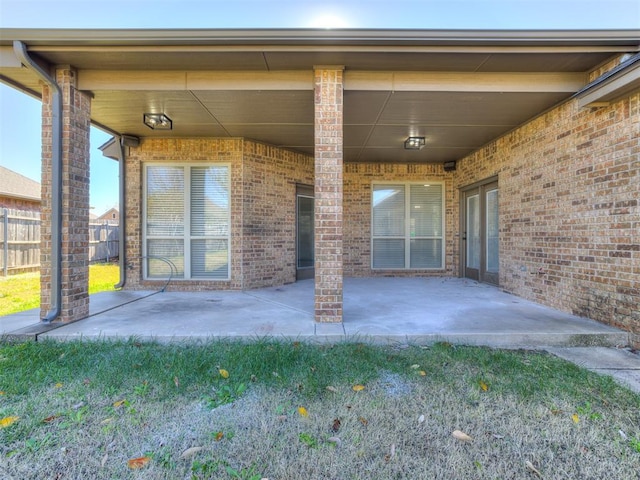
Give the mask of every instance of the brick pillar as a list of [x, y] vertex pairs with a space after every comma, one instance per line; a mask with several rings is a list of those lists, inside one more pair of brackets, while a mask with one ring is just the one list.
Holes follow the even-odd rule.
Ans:
[[[60, 320], [67, 322], [87, 317], [89, 310], [88, 283], [89, 212], [90, 156], [90, 97], [76, 88], [76, 72], [68, 66], [56, 68], [56, 80], [62, 91], [63, 118], [62, 135], [62, 235], [61, 256], [62, 296]], [[41, 273], [41, 314], [42, 318], [50, 309], [52, 304], [51, 293], [52, 271], [51, 240], [52, 211], [52, 197], [57, 193], [52, 191], [52, 99], [53, 93], [49, 87], [45, 85], [43, 91], [42, 136]]]
[[320, 322], [342, 322], [343, 310], [343, 209], [342, 205], [343, 195], [343, 67], [316, 67], [314, 76], [315, 102], [315, 321]]

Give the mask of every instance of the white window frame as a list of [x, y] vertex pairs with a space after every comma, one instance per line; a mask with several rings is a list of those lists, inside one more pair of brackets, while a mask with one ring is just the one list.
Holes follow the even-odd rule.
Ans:
[[[142, 229], [143, 275], [143, 279], [152, 281], [165, 280], [169, 277], [148, 277], [147, 244], [149, 239], [171, 239], [182, 238], [184, 249], [184, 278], [172, 278], [172, 281], [199, 281], [220, 282], [229, 281], [231, 277], [231, 239], [232, 235], [231, 214], [231, 164], [226, 163], [198, 162], [183, 163], [179, 162], [144, 162], [143, 167], [143, 184]], [[184, 232], [182, 237], [156, 236], [148, 237], [147, 232], [147, 192], [148, 168], [155, 166], [184, 168], [184, 203], [185, 207]], [[227, 213], [228, 233], [227, 237], [215, 236], [191, 236], [191, 167], [226, 167], [228, 178], [228, 202], [229, 208]], [[227, 239], [227, 278], [191, 277], [191, 241], [201, 239]]]
[[[427, 180], [406, 182], [389, 180], [391, 181], [372, 181], [370, 204], [371, 211], [370, 220], [370, 266], [372, 270], [385, 270], [392, 271], [396, 270], [411, 271], [441, 271], [445, 269], [446, 259], [446, 220], [445, 216], [446, 208], [445, 202], [446, 198], [445, 182]], [[405, 231], [403, 237], [383, 237], [374, 235], [374, 185], [388, 185], [403, 186], [405, 190], [405, 198], [404, 219]], [[429, 237], [422, 236], [418, 237], [411, 237], [411, 213], [410, 208], [411, 204], [410, 187], [413, 185], [441, 185], [441, 229], [442, 235], [437, 237], [433, 236]], [[405, 256], [404, 267], [374, 267], [374, 240], [380, 238], [394, 238], [398, 239], [403, 238], [405, 242]], [[439, 267], [427, 268], [429, 267], [418, 268], [410, 266], [410, 245], [412, 239], [428, 239], [441, 240], [441, 256], [442, 262]]]

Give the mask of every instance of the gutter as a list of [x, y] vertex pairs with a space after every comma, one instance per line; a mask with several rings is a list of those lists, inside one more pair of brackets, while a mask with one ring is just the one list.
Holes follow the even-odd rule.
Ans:
[[57, 82], [28, 55], [26, 45], [17, 39], [13, 43], [14, 53], [24, 66], [33, 72], [46, 84], [51, 88], [52, 92], [52, 192], [51, 203], [52, 207], [51, 218], [51, 304], [49, 312], [40, 320], [45, 323], [50, 323], [60, 315], [62, 299], [62, 259], [61, 250], [62, 238], [61, 234], [62, 228], [62, 123], [62, 92]]
[[125, 162], [125, 150], [124, 137], [120, 137], [118, 153], [119, 169], [119, 201], [120, 213], [119, 230], [118, 234], [119, 240], [118, 247], [119, 245], [119, 261], [120, 279], [118, 283], [114, 285], [114, 289], [122, 289], [126, 283], [126, 253], [125, 242], [126, 216], [125, 212], [126, 200], [126, 188], [125, 175], [126, 169], [124, 164]]

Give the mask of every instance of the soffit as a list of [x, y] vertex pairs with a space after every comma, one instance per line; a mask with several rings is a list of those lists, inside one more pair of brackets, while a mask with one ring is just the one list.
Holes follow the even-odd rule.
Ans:
[[[586, 84], [586, 73], [618, 52], [638, 50], [638, 32], [509, 32], [346, 31], [340, 32], [300, 31], [8, 31], [0, 39], [0, 80], [27, 90], [40, 91], [39, 80], [23, 68], [11, 63], [9, 38], [24, 40], [30, 55], [44, 65], [71, 64], [92, 94], [92, 121], [114, 133], [144, 137], [241, 136], [307, 153], [313, 155], [313, 66], [338, 65], [345, 68], [344, 117], [345, 161], [434, 162], [456, 160], [567, 98]], [[154, 131], [141, 124], [144, 112], [164, 112], [174, 121], [172, 132]], [[401, 146], [408, 135], [426, 136], [428, 145], [421, 151], [406, 151]], [[424, 79], [430, 73], [443, 75], [442, 80]], [[521, 82], [517, 76], [523, 75], [529, 80]], [[558, 75], [559, 82], [547, 74]]]

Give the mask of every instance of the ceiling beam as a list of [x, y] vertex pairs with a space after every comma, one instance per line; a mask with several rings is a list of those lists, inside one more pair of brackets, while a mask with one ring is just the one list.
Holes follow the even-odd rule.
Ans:
[[166, 90], [220, 91], [227, 90], [313, 90], [313, 71], [274, 71], [270, 72], [256, 71], [145, 71], [82, 70], [78, 74], [78, 89], [96, 91], [103, 90], [116, 90], [143, 91]]
[[[135, 71], [82, 70], [78, 74], [78, 86], [80, 90], [97, 91], [103, 90], [120, 91], [224, 91], [313, 90], [313, 73], [308, 71], [241, 72], [223, 71]], [[346, 71], [344, 91], [431, 91], [466, 92], [576, 92], [587, 83], [587, 76], [583, 73], [480, 73], [454, 72], [382, 72]]]

